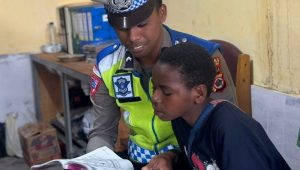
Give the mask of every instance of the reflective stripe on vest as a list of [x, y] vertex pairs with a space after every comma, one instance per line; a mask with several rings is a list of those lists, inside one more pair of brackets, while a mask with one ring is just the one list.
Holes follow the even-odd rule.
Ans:
[[149, 163], [151, 159], [155, 156], [160, 153], [164, 153], [171, 150], [175, 149], [176, 147], [172, 145], [169, 145], [163, 148], [156, 153], [155, 151], [145, 149], [141, 147], [140, 147], [136, 144], [130, 140], [129, 139], [128, 146], [128, 152], [129, 158], [133, 161], [141, 163]]

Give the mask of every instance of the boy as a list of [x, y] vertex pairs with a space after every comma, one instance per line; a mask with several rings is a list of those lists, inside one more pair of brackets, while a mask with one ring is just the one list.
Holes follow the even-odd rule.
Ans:
[[[270, 140], [262, 127], [258, 122], [244, 114], [239, 108], [227, 101], [223, 100], [211, 100], [210, 96], [216, 72], [214, 62], [207, 52], [200, 46], [190, 43], [180, 43], [163, 51], [157, 63], [153, 69], [153, 93], [152, 100], [156, 115], [161, 119], [165, 121], [172, 120], [172, 126], [181, 149], [187, 157], [190, 166], [196, 169], [202, 170], [206, 169], [215, 170], [275, 170], [290, 169], [288, 165]], [[158, 169], [167, 164], [162, 161], [163, 157], [155, 156], [144, 169]]]

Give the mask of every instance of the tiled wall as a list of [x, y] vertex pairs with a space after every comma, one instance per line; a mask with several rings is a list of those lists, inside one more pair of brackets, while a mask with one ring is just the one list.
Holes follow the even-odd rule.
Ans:
[[266, 131], [268, 135], [275, 145], [279, 151], [293, 170], [300, 170], [300, 149], [297, 145], [298, 133], [300, 126], [300, 96], [291, 96], [275, 91], [263, 88], [256, 86], [252, 86], [252, 114], [253, 118], [260, 122]]

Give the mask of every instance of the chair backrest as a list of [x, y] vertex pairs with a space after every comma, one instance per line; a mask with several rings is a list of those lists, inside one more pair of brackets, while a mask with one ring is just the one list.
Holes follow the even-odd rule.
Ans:
[[251, 65], [250, 56], [244, 53], [234, 45], [226, 41], [220, 40], [210, 40], [212, 41], [220, 44], [221, 48], [221, 51], [226, 62], [233, 80], [236, 86], [236, 91], [238, 103], [238, 106], [250, 116], [252, 111], [251, 106], [251, 86], [252, 82]]

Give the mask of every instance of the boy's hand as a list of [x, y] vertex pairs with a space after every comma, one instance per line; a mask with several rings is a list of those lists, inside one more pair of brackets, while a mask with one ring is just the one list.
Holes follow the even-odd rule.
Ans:
[[152, 158], [150, 162], [145, 166], [141, 169], [144, 170], [172, 170], [172, 161], [176, 156], [177, 155], [173, 152], [167, 152], [158, 155]]

